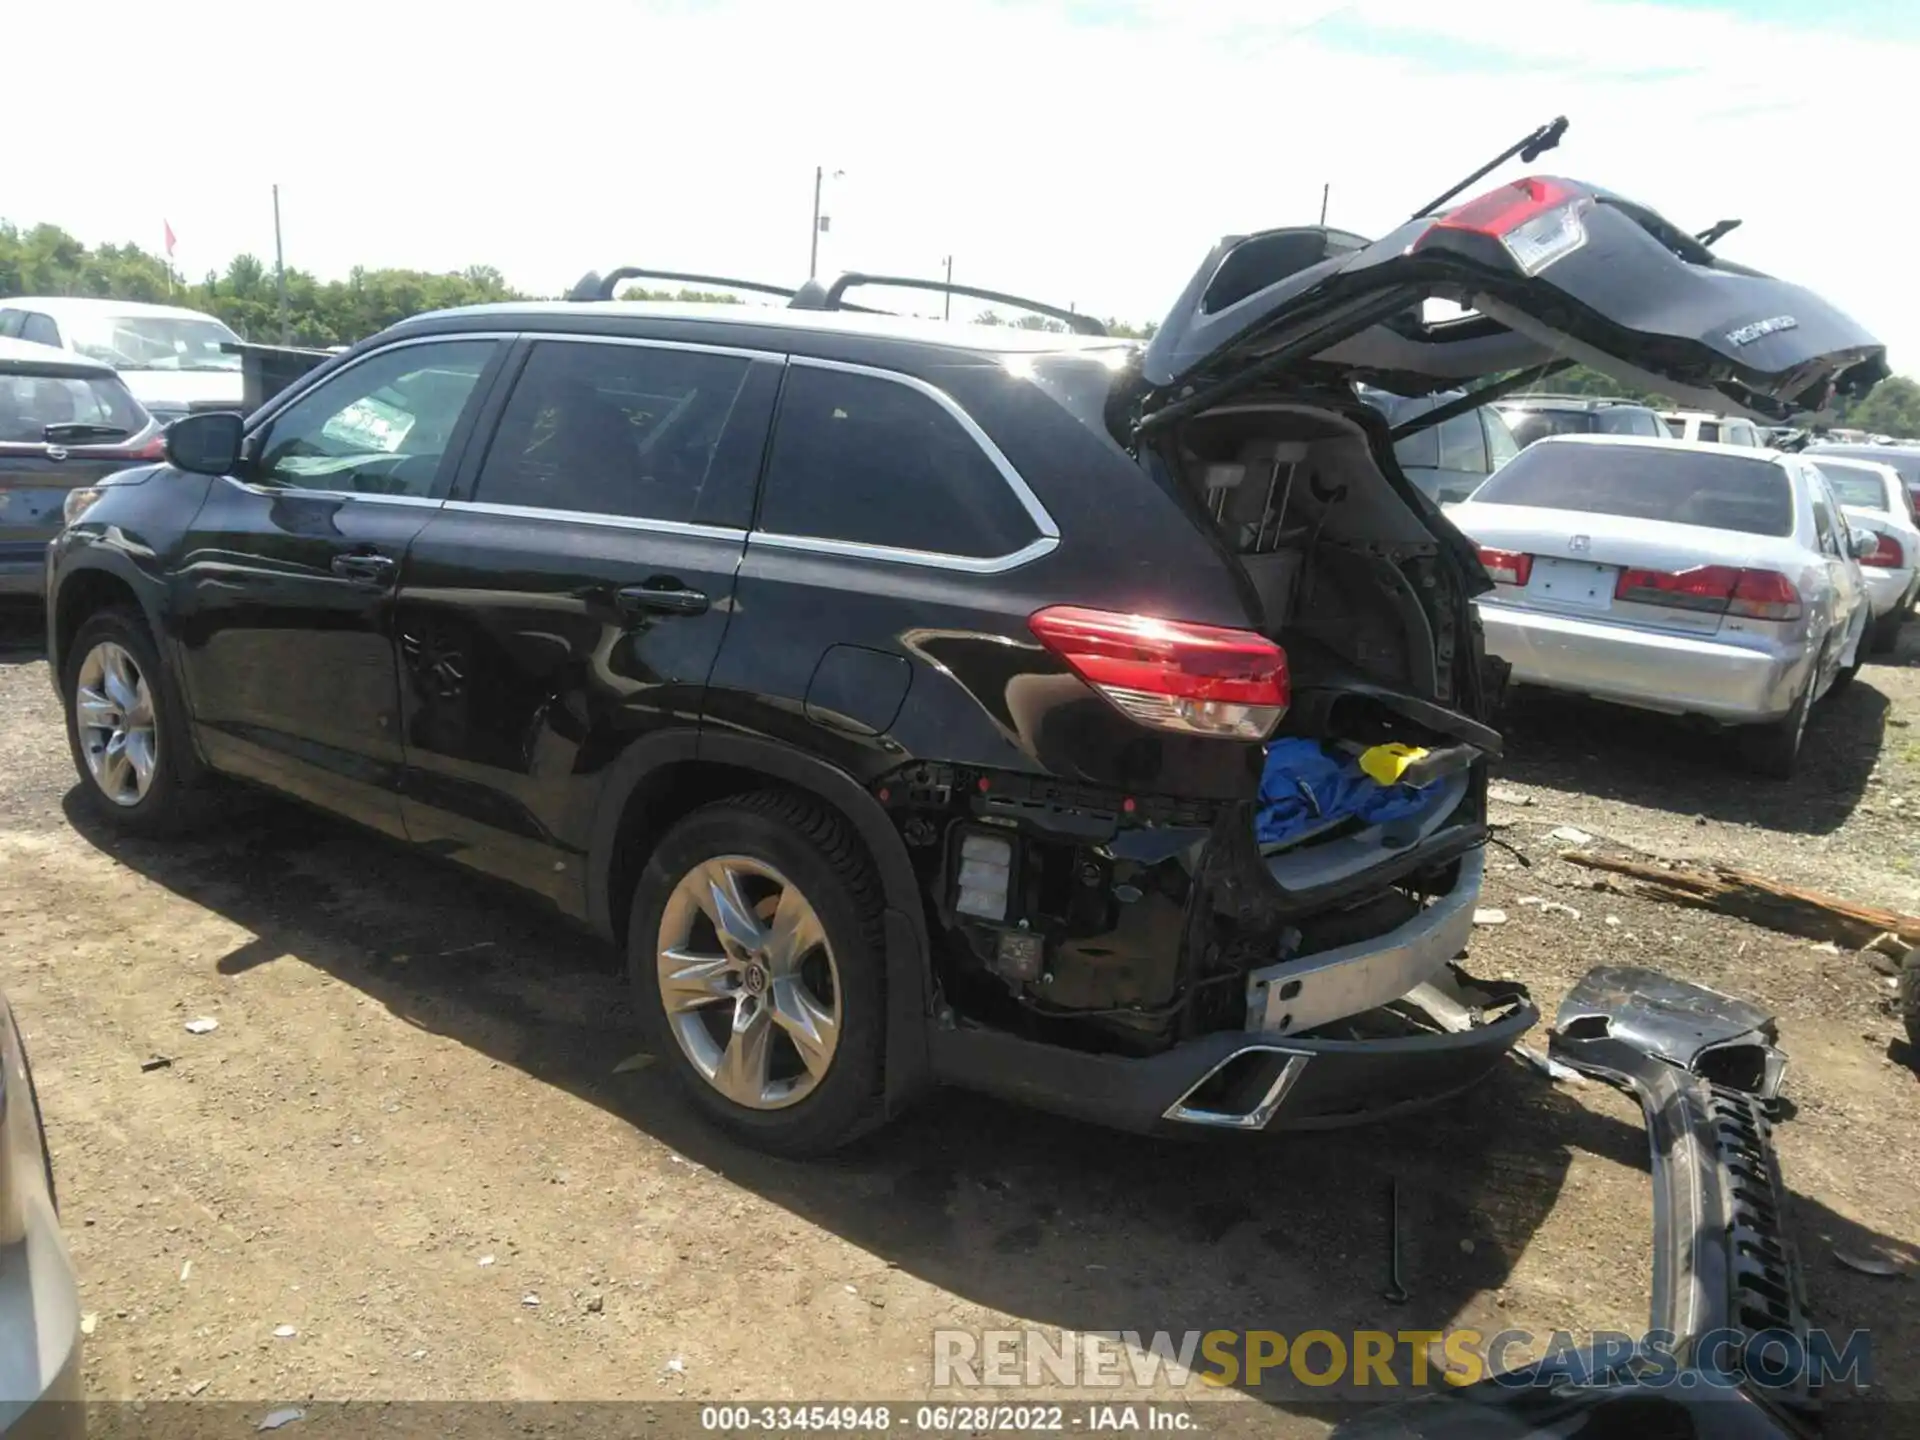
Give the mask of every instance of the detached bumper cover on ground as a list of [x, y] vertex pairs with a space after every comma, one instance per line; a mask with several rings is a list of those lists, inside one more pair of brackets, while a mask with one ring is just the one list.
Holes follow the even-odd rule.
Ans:
[[1770, 1385], [1742, 1370], [1766, 1336], [1802, 1358], [1809, 1352], [1797, 1257], [1784, 1229], [1784, 1191], [1760, 1097], [1705, 1078], [1685, 1066], [1743, 1072], [1764, 1087], [1776, 1086], [1783, 1063], [1771, 1042], [1771, 1021], [1748, 1004], [1651, 972], [1604, 967], [1591, 973], [1565, 998], [1550, 1046], [1553, 1059], [1632, 1092], [1643, 1107], [1650, 1139], [1654, 1192], [1654, 1252], [1650, 1339], [1661, 1341], [1638, 1356], [1612, 1357], [1582, 1351], [1377, 1412], [1339, 1427], [1342, 1440], [1537, 1440], [1578, 1435], [1694, 1436], [1719, 1440], [1785, 1440], [1805, 1434], [1818, 1400], [1806, 1366]]

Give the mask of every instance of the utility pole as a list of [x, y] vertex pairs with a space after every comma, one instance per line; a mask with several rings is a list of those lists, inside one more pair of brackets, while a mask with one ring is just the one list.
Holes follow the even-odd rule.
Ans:
[[[945, 280], [947, 285], [951, 286], [953, 271], [953, 255], [948, 255], [945, 259]], [[944, 293], [943, 314], [943, 320], [950, 321], [951, 303], [951, 290]]]
[[281, 346], [290, 346], [290, 331], [288, 318], [278, 186], [274, 184], [272, 188], [275, 235], [277, 303]]
[[809, 279], [814, 279], [817, 274], [818, 238], [820, 231], [823, 166], [816, 166], [813, 202], [810, 248]]
[[1328, 204], [1330, 192], [1330, 182], [1325, 182], [1323, 186], [1323, 192], [1319, 223], [1323, 228], [1326, 223]]

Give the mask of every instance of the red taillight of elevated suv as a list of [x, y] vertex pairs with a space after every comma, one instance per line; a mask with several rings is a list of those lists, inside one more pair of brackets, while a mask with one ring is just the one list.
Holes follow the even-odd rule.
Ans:
[[1198, 735], [1251, 740], [1265, 739], [1283, 716], [1291, 696], [1286, 654], [1278, 644], [1258, 632], [1062, 605], [1035, 613], [1028, 624], [1043, 645], [1118, 709], [1136, 721], [1159, 729]]
[[1616, 584], [1615, 597], [1621, 600], [1773, 621], [1785, 621], [1800, 618], [1801, 600], [1791, 580], [1783, 574], [1767, 570], [1708, 565], [1672, 572], [1628, 568], [1621, 571]]
[[1902, 546], [1892, 537], [1883, 533], [1877, 535], [1876, 549], [1860, 559], [1860, 565], [1880, 568], [1899, 569], [1905, 564], [1905, 558]]
[[1448, 231], [1482, 235], [1497, 240], [1523, 274], [1533, 275], [1584, 246], [1588, 242], [1583, 215], [1591, 203], [1591, 196], [1552, 178], [1527, 177], [1488, 191], [1439, 216], [1414, 247], [1418, 249]]

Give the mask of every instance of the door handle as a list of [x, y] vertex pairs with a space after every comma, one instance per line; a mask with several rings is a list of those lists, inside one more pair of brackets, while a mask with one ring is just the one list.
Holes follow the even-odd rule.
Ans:
[[334, 554], [329, 564], [333, 574], [346, 579], [382, 584], [390, 582], [397, 568], [397, 562], [389, 556], [366, 552]]
[[617, 592], [616, 603], [622, 612], [631, 615], [650, 614], [696, 616], [707, 612], [710, 607], [709, 595], [696, 589], [680, 588], [678, 581], [665, 581], [660, 583], [624, 587]]

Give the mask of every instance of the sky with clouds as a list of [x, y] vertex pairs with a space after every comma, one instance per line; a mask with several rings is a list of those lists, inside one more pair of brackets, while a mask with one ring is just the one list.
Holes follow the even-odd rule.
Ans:
[[10, 70], [10, 111], [58, 118], [8, 148], [0, 217], [57, 223], [90, 242], [133, 240], [155, 250], [169, 221], [182, 273], [197, 277], [243, 249], [272, 259], [271, 184], [280, 184], [287, 263], [332, 278], [356, 264], [444, 269], [492, 263], [521, 289], [557, 294], [587, 269], [634, 263], [795, 283], [806, 271], [815, 165], [846, 172], [827, 184], [820, 268], [934, 275], [951, 253], [957, 278], [1134, 320], [1157, 318], [1219, 235], [1314, 219], [1330, 182], [1329, 223], [1376, 235], [1532, 127], [1563, 113], [1573, 122], [1562, 147], [1535, 168], [1589, 180], [1647, 202], [1690, 230], [1739, 216], [1724, 254], [1815, 288], [1881, 336], [1896, 370], [1920, 376], [1920, 291], [1911, 276], [1913, 91], [1920, 85], [1920, 7], [1907, 0], [1750, 0], [1733, 7], [1643, 0], [686, 0], [565, 0], [456, 7], [441, 0], [336, 0], [324, 7], [199, 0], [91, 0], [81, 9], [16, 3], [7, 16], [10, 54], [66, 57]]

